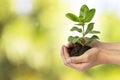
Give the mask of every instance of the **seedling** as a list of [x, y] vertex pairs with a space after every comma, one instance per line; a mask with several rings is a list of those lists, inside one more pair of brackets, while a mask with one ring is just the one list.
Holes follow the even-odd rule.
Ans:
[[[101, 33], [98, 31], [93, 30], [94, 26], [94, 23], [90, 21], [93, 19], [93, 18], [95, 14], [96, 9], [92, 8], [93, 9], [89, 9], [87, 5], [82, 5], [80, 9], [80, 11], [79, 16], [74, 15], [76, 14], [71, 13], [67, 13], [66, 16], [66, 17], [75, 22], [76, 22], [75, 25], [76, 26], [74, 26], [69, 30], [72, 31], [76, 31], [81, 34], [83, 35], [81, 36], [70, 36], [68, 37], [68, 41], [73, 43], [74, 44], [78, 44], [82, 46], [83, 47], [84, 47], [91, 43], [96, 39], [100, 39], [99, 38], [97, 35], [93, 35], [96, 34]], [[90, 40], [85, 41], [84, 38], [87, 37], [88, 34], [93, 34], [89, 39]], [[69, 56], [76, 56], [73, 54], [71, 55]], [[71, 53], [71, 50], [70, 51]]]

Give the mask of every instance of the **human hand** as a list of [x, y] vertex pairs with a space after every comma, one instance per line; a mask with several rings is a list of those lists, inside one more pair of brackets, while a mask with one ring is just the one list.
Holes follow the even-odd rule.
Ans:
[[63, 61], [65, 65], [78, 70], [81, 71], [83, 71], [97, 64], [97, 59], [99, 50], [97, 48], [93, 48], [87, 51], [82, 55], [77, 57], [69, 57], [67, 50], [67, 47], [66, 46], [62, 46], [61, 54]]
[[[69, 50], [67, 49], [73, 45], [70, 43], [69, 43], [65, 46], [64, 44], [61, 49], [61, 54], [63, 61], [65, 65], [78, 70], [80, 71], [84, 71], [96, 65], [100, 64], [105, 63], [105, 56], [106, 55], [102, 54], [101, 55], [102, 49], [99, 48], [101, 43], [98, 41], [94, 41], [93, 43], [88, 46], [91, 46], [92, 48], [90, 50], [86, 51], [83, 55], [75, 57], [70, 57], [67, 50]], [[87, 41], [87, 38], [86, 39]]]

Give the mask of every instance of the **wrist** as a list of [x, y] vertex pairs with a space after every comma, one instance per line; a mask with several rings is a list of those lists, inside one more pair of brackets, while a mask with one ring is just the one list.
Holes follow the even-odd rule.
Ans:
[[110, 50], [106, 51], [108, 52], [108, 64], [115, 64], [120, 65], [120, 50]]
[[120, 55], [120, 51], [116, 50], [105, 49], [101, 49], [99, 53], [99, 59], [98, 57], [99, 61], [98, 59], [100, 65], [101, 64], [115, 64], [120, 65], [120, 57], [119, 59]]
[[99, 53], [98, 54], [98, 64], [108, 64], [109, 62], [109, 56], [106, 50], [104, 49], [100, 49]]

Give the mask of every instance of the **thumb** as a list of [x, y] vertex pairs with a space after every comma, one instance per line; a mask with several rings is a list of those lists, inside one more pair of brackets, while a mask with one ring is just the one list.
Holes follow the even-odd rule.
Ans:
[[90, 38], [86, 37], [84, 38], [85, 42], [89, 40], [89, 39]]
[[86, 51], [83, 55], [75, 57], [71, 57], [71, 62], [74, 63], [86, 63], [90, 61], [92, 57], [93, 59], [95, 55], [96, 57], [96, 53], [97, 54], [99, 50], [97, 48], [93, 48], [91, 49]]
[[70, 57], [72, 63], [77, 63], [75, 64], [80, 63], [87, 62], [86, 57], [87, 56], [82, 55], [80, 56], [74, 57]]
[[[94, 40], [92, 43], [88, 44], [87, 45], [91, 47], [96, 47], [101, 43], [97, 40]], [[86, 37], [84, 38], [85, 42], [86, 42], [91, 38]]]
[[[91, 38], [85, 37], [84, 40], [86, 42]], [[86, 44], [91, 47], [92, 47], [92, 44]]]

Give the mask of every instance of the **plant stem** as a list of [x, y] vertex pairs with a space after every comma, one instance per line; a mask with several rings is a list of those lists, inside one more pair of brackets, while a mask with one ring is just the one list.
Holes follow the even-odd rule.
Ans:
[[82, 38], [84, 38], [84, 22], [83, 24], [83, 30], [82, 35], [83, 33]]
[[85, 28], [85, 23], [83, 22], [82, 28], [83, 26], [82, 35], [82, 39], [83, 43], [82, 46], [86, 45], [85, 44], [84, 37], [85, 37], [84, 26]]

